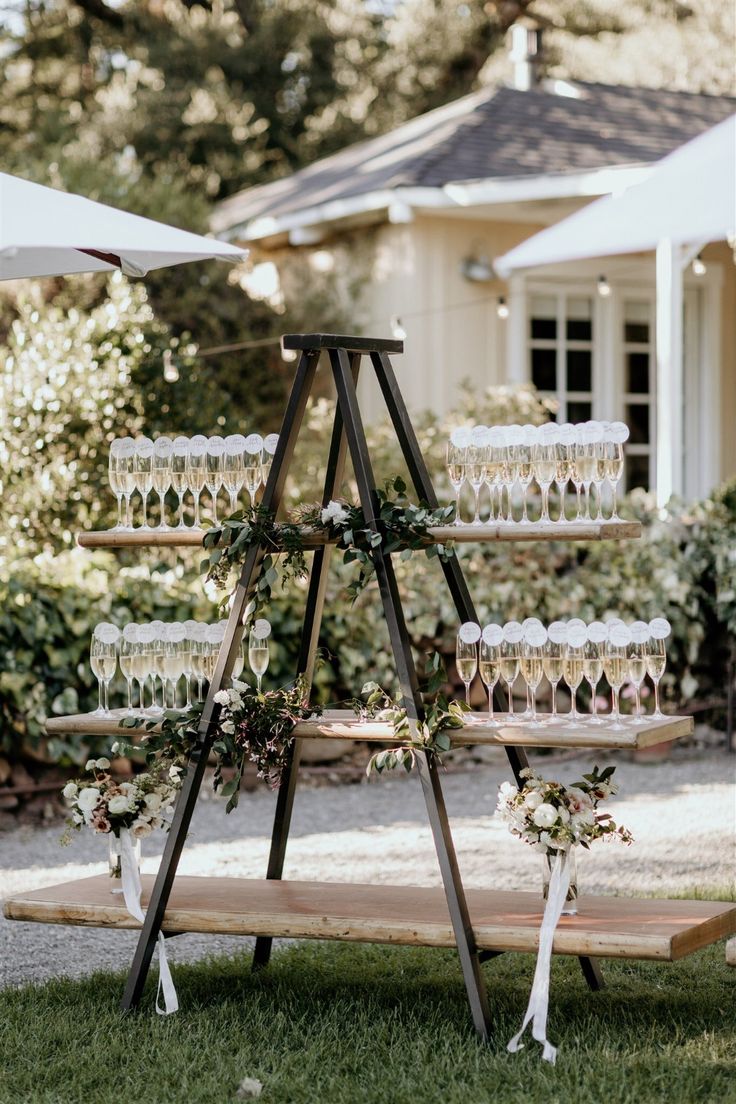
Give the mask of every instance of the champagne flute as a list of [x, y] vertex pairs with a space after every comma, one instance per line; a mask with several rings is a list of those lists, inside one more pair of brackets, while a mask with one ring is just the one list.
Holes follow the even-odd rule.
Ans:
[[120, 644], [119, 664], [121, 673], [127, 682], [127, 715], [133, 715], [132, 692], [132, 685], [136, 675], [136, 660], [139, 649], [139, 626], [135, 623], [129, 623], [123, 628]]
[[258, 433], [252, 433], [245, 439], [244, 460], [244, 484], [249, 495], [251, 510], [255, 505], [256, 495], [258, 490], [263, 482], [263, 439]]
[[665, 715], [660, 708], [659, 699], [659, 685], [666, 667], [666, 655], [665, 640], [671, 630], [669, 623], [665, 618], [656, 618], [649, 622], [649, 628], [650, 636], [647, 644], [646, 663], [647, 673], [654, 684], [655, 696], [655, 709], [651, 717], [661, 720]]
[[574, 427], [568, 423], [559, 427], [559, 438], [555, 446], [556, 464], [555, 480], [560, 500], [560, 509], [558, 521], [565, 522], [566, 518], [565, 498], [567, 485], [571, 480], [573, 473], [574, 435]]
[[187, 484], [194, 498], [195, 511], [193, 525], [197, 529], [201, 528], [200, 511], [200, 503], [201, 493], [205, 486], [207, 460], [206, 456], [207, 450], [207, 438], [202, 434], [191, 437], [189, 444], [187, 467]]
[[620, 520], [617, 511], [617, 487], [623, 475], [624, 466], [623, 445], [619, 442], [610, 440], [604, 443], [606, 471], [606, 477], [612, 491], [612, 507], [611, 520]]
[[125, 516], [124, 529], [129, 531], [133, 529], [131, 509], [131, 498], [136, 488], [135, 469], [135, 457], [136, 445], [132, 438], [124, 438], [119, 448], [118, 463], [118, 473], [125, 500]]
[[587, 636], [587, 631], [583, 622], [582, 628], [577, 624], [570, 622], [567, 627], [567, 641], [563, 664], [564, 679], [571, 692], [571, 708], [568, 716], [571, 723], [576, 727], [578, 722], [584, 718], [577, 708], [577, 691], [583, 679], [584, 648]]
[[643, 715], [641, 704], [641, 687], [647, 672], [648, 644], [650, 638], [648, 624], [642, 621], [634, 621], [630, 627], [631, 637], [631, 642], [628, 647], [628, 678], [635, 691], [635, 711], [632, 722], [639, 725], [646, 723], [646, 719]]
[[[167, 633], [167, 627], [161, 620], [156, 620], [150, 623], [153, 630], [151, 666], [150, 674], [153, 692], [153, 697], [150, 712], [156, 714], [163, 712], [165, 708], [165, 670], [164, 666], [165, 654], [165, 645]], [[156, 682], [157, 678], [161, 682], [162, 694], [162, 705], [158, 706], [156, 698]]]
[[[155, 689], [155, 678], [153, 672], [155, 645], [155, 631], [151, 624], [141, 624], [138, 631], [138, 655], [136, 659], [136, 678], [139, 684], [140, 706], [141, 710], [148, 715], [156, 714]], [[145, 684], [150, 677], [153, 686], [151, 706], [145, 707]]]
[[[607, 631], [602, 622], [593, 622], [588, 628], [588, 639], [584, 645], [583, 666], [584, 676], [590, 687], [591, 693], [591, 715], [588, 719], [589, 724], [598, 725], [605, 723], [597, 714], [597, 703], [596, 699], [597, 687], [603, 673], [603, 657], [601, 653], [601, 647], [605, 642]], [[590, 636], [592, 630], [596, 636], [597, 626], [601, 626], [604, 634], [602, 638], [596, 640]]]
[[558, 719], [557, 706], [557, 687], [563, 676], [564, 659], [567, 639], [567, 629], [565, 623], [560, 621], [556, 621], [549, 625], [547, 642], [545, 646], [543, 661], [543, 669], [552, 689], [552, 713], [551, 718], [553, 722]]
[[203, 624], [197, 624], [196, 630], [193, 631], [192, 648], [191, 652], [192, 660], [192, 674], [197, 680], [197, 700], [201, 702], [203, 698], [203, 682], [206, 676], [205, 660], [209, 647], [207, 636], [207, 626]]
[[451, 440], [447, 446], [446, 462], [449, 480], [453, 489], [455, 497], [455, 525], [463, 525], [460, 512], [460, 495], [466, 476], [466, 460], [467, 448], [457, 446]]
[[465, 697], [466, 705], [470, 708], [470, 701], [469, 694], [470, 686], [478, 670], [478, 640], [480, 636], [480, 628], [472, 622], [466, 622], [460, 629], [456, 638], [456, 668], [459, 676], [465, 687]]
[[269, 477], [274, 455], [278, 445], [279, 435], [275, 433], [265, 436], [262, 457], [262, 480], [265, 487]]
[[585, 492], [585, 501], [584, 520], [590, 521], [590, 489], [595, 471], [595, 456], [587, 427], [583, 426], [580, 430], [580, 439], [575, 447], [575, 469], [577, 473], [575, 477], [576, 488], [579, 482], [583, 487]]
[[147, 499], [153, 487], [153, 456], [154, 446], [153, 441], [146, 437], [142, 437], [135, 442], [134, 467], [134, 475], [135, 485], [141, 497], [143, 518], [141, 528], [150, 529], [147, 518]]
[[526, 440], [515, 447], [516, 477], [520, 485], [522, 493], [522, 515], [520, 520], [521, 524], [529, 523], [527, 508], [527, 500], [529, 488], [533, 479], [532, 446]]
[[234, 514], [237, 509], [237, 499], [245, 480], [245, 465], [244, 460], [245, 438], [242, 434], [233, 434], [225, 438], [225, 449], [223, 461], [223, 482], [230, 499], [230, 515]]
[[487, 448], [483, 445], [472, 444], [467, 448], [466, 471], [466, 477], [474, 493], [475, 509], [472, 524], [476, 526], [481, 525], [480, 512], [480, 491], [486, 480], [487, 460]]
[[557, 470], [556, 445], [546, 440], [533, 446], [532, 450], [533, 472], [536, 481], [540, 487], [542, 499], [542, 505], [540, 521], [545, 525], [550, 524], [549, 507], [549, 490], [551, 485], [555, 480]]
[[483, 631], [480, 644], [479, 671], [482, 681], [486, 688], [488, 696], [488, 710], [489, 716], [488, 725], [492, 727], [498, 727], [494, 714], [493, 694], [500, 677], [500, 647], [503, 637], [503, 631], [499, 625], [487, 625]]
[[520, 665], [520, 646], [523, 634], [522, 626], [516, 621], [511, 621], [504, 624], [503, 629], [503, 638], [500, 655], [500, 674], [507, 687], [509, 711], [509, 723], [514, 723], [513, 692], [513, 686], [519, 673]]
[[153, 487], [159, 498], [160, 517], [158, 528], [162, 531], [167, 531], [171, 527], [166, 523], [165, 506], [165, 496], [171, 485], [171, 466], [172, 442], [170, 438], [163, 436], [158, 438], [154, 443], [153, 459], [152, 463]]
[[244, 651], [245, 649], [245, 642], [243, 639], [234, 659], [231, 675], [232, 680], [239, 680], [244, 669], [245, 659]]
[[520, 663], [522, 676], [525, 680], [531, 694], [531, 711], [530, 724], [536, 726], [540, 723], [537, 715], [536, 696], [539, 685], [543, 676], [544, 654], [548, 636], [547, 632], [541, 624], [537, 623], [530, 626], [522, 643]]
[[90, 647], [90, 665], [93, 673], [98, 682], [98, 708], [95, 713], [101, 715], [109, 715], [110, 711], [108, 699], [109, 691], [109, 685], [115, 674], [117, 666], [117, 642], [120, 636], [120, 632], [114, 625], [102, 622], [95, 627]]
[[187, 475], [189, 464], [189, 438], [185, 436], [178, 436], [173, 441], [171, 453], [171, 484], [178, 499], [178, 515], [179, 519], [176, 528], [181, 529], [186, 528], [183, 513], [183, 502], [187, 487]]
[[[512, 468], [511, 453], [511, 448], [508, 442], [508, 435], [502, 428], [501, 433], [501, 443], [498, 447], [499, 479], [499, 521], [513, 522], [513, 515], [511, 493], [515, 476]], [[506, 515], [503, 514], [503, 489], [506, 489]]]
[[120, 452], [125, 438], [117, 438], [111, 442], [109, 454], [109, 480], [111, 488], [117, 500], [117, 521], [113, 531], [119, 531], [124, 528], [122, 506], [124, 481], [120, 469]]
[[193, 653], [197, 630], [197, 622], [193, 620], [186, 620], [183, 625], [186, 634], [182, 643], [182, 655], [183, 665], [182, 672], [185, 679], [186, 687], [186, 702], [185, 707], [188, 711], [192, 704], [191, 691], [191, 685], [193, 674]]
[[607, 470], [606, 447], [605, 442], [599, 440], [594, 445], [595, 465], [593, 483], [596, 493], [597, 507], [597, 511], [595, 519], [598, 523], [604, 519], [602, 505], [602, 487], [607, 478]]
[[262, 678], [269, 666], [269, 648], [268, 637], [259, 636], [258, 622], [250, 631], [248, 645], [248, 657], [250, 667], [257, 680], [257, 691], [261, 694]]
[[213, 522], [216, 527], [219, 523], [217, 512], [217, 497], [223, 482], [223, 474], [225, 443], [223, 437], [215, 435], [208, 440], [206, 455], [206, 463], [205, 484], [212, 500]]
[[619, 703], [619, 695], [621, 687], [627, 677], [628, 667], [627, 650], [630, 643], [630, 633], [626, 625], [616, 625], [610, 630], [603, 657], [603, 669], [612, 691], [612, 709], [611, 714], [612, 722], [609, 727], [615, 730], [621, 730], [625, 727], [621, 722]]

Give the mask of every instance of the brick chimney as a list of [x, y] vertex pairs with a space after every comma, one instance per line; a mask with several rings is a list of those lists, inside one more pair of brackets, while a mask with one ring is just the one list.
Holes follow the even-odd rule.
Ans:
[[519, 23], [515, 23], [511, 29], [511, 47], [509, 58], [513, 64], [512, 88], [522, 91], [526, 91], [537, 86], [541, 79], [542, 57], [542, 32], [541, 28]]

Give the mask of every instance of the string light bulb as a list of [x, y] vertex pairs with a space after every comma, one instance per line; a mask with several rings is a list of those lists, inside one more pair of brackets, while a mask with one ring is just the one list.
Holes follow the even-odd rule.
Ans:
[[401, 319], [397, 316], [392, 316], [390, 323], [390, 326], [393, 337], [398, 340], [405, 340], [407, 336], [406, 330], [402, 324]]
[[704, 276], [707, 271], [707, 267], [702, 258], [702, 254], [698, 253], [692, 261], [692, 271], [695, 276], [700, 277]]
[[179, 371], [170, 349], [166, 349], [163, 353], [163, 373], [165, 382], [170, 383], [178, 382], [179, 376]]
[[611, 295], [611, 288], [605, 275], [599, 275], [597, 283], [597, 290], [600, 297], [605, 298]]
[[496, 312], [498, 317], [504, 320], [509, 317], [509, 307], [504, 296], [499, 296], [497, 300]]

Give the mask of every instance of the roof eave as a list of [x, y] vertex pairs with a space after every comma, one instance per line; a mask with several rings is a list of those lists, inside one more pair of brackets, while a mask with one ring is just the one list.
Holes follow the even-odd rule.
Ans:
[[644, 178], [651, 171], [652, 165], [635, 164], [607, 167], [579, 172], [453, 182], [437, 187], [419, 187], [403, 186], [375, 191], [332, 201], [276, 216], [259, 216], [227, 226], [218, 224], [219, 236], [229, 241], [260, 243], [265, 245], [286, 240], [293, 245], [316, 244], [327, 232], [328, 227], [335, 229], [370, 215], [376, 220], [398, 223], [411, 221], [414, 212], [427, 213], [434, 211], [556, 199], [592, 197], [619, 192]]

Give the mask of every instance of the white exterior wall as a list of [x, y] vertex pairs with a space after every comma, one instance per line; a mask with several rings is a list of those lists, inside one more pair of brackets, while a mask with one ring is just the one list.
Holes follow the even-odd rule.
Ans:
[[[487, 283], [473, 283], [461, 275], [460, 267], [464, 258], [471, 254], [485, 254], [491, 260], [541, 228], [537, 224], [493, 223], [483, 220], [418, 216], [411, 224], [385, 225], [377, 232], [372, 277], [361, 298], [361, 318], [364, 332], [371, 336], [391, 336], [391, 319], [398, 318], [406, 332], [405, 353], [393, 360], [406, 401], [412, 411], [429, 408], [441, 412], [455, 405], [458, 384], [464, 377], [481, 387], [506, 381], [506, 321], [499, 319], [496, 311], [498, 296], [508, 296], [505, 284], [499, 280]], [[367, 421], [383, 415], [381, 396], [365, 372], [361, 388]]]

